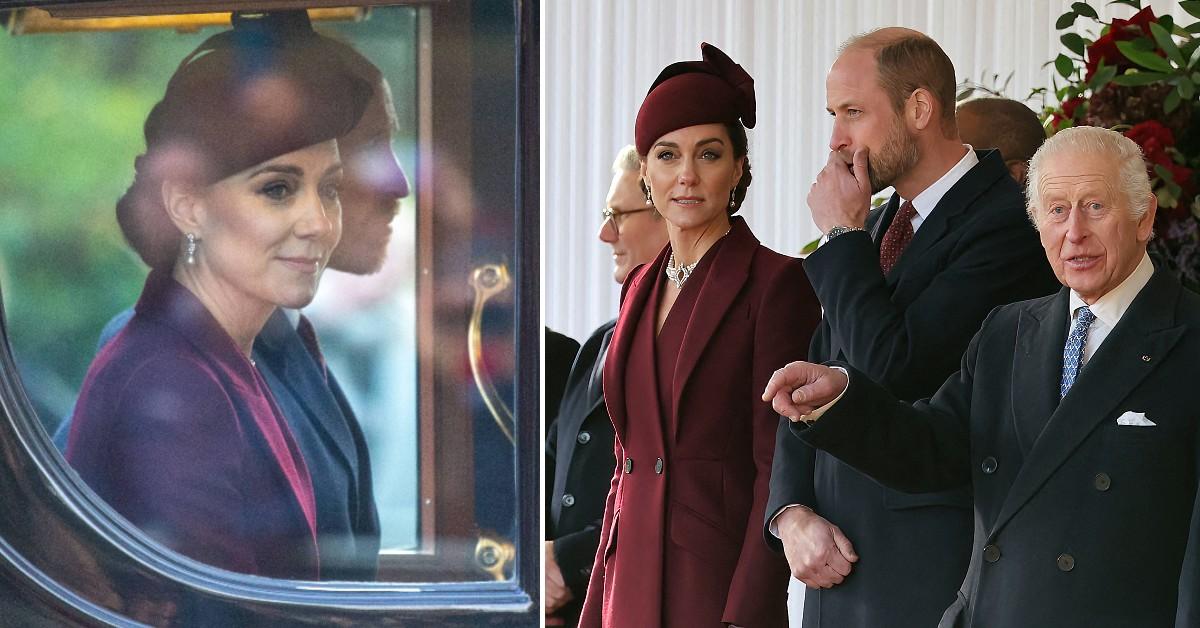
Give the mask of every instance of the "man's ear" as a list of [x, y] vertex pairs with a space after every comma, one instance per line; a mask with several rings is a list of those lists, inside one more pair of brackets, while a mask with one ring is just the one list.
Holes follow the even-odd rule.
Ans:
[[1153, 235], [1153, 224], [1156, 213], [1157, 205], [1157, 197], [1152, 192], [1149, 196], [1147, 209], [1145, 213], [1137, 222], [1136, 235], [1137, 241], [1143, 244], [1147, 243]]
[[914, 131], [923, 131], [932, 123], [937, 122], [938, 116], [936, 110], [935, 101], [932, 94], [926, 88], [917, 88], [909, 97], [905, 104], [906, 121]]
[[170, 180], [165, 180], [162, 184], [161, 192], [163, 204], [169, 217], [175, 226], [183, 233], [194, 233], [201, 236], [206, 210], [204, 200], [197, 185]]
[[1008, 170], [1013, 179], [1019, 184], [1023, 186], [1025, 185], [1026, 177], [1028, 170], [1028, 162], [1023, 160], [1014, 160], [1005, 161]]

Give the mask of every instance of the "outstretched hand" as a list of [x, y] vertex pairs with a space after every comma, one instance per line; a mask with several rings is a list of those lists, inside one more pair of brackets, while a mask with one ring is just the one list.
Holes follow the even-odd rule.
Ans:
[[773, 373], [762, 396], [762, 400], [771, 403], [774, 410], [794, 422], [803, 421], [806, 415], [835, 399], [846, 389], [848, 378], [843, 371], [821, 365], [797, 361], [789, 364]]

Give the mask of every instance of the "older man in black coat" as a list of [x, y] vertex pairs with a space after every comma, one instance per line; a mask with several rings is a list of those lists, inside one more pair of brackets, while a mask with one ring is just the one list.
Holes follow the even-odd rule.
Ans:
[[911, 405], [899, 401], [853, 368], [793, 363], [776, 372], [763, 395], [791, 421], [795, 434], [896, 490], [924, 491], [969, 484], [974, 495], [975, 529], [970, 568], [957, 598], [942, 617], [942, 627], [1058, 627], [1197, 626], [1197, 554], [1200, 550], [1200, 504], [1196, 501], [1200, 461], [1200, 390], [1193, 381], [1200, 363], [1200, 299], [1164, 270], [1155, 270], [1146, 252], [1157, 207], [1137, 144], [1116, 132], [1091, 126], [1060, 131], [1031, 160], [1029, 212], [1050, 262], [1064, 288], [1056, 295], [1000, 307], [991, 313], [963, 356], [960, 371], [948, 379], [931, 399]]

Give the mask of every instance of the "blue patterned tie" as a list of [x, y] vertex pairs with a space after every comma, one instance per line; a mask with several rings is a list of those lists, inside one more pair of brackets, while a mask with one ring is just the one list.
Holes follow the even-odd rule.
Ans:
[[1060, 398], [1065, 396], [1073, 384], [1082, 365], [1083, 351], [1089, 328], [1096, 318], [1087, 306], [1083, 306], [1078, 311], [1078, 316], [1065, 344], [1063, 359], [1063, 369], [1060, 390]]

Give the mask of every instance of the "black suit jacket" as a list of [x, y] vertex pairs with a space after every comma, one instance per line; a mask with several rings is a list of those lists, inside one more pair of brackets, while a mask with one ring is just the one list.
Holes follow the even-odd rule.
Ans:
[[545, 327], [545, 367], [544, 400], [546, 411], [546, 429], [551, 425], [560, 405], [565, 388], [569, 371], [580, 348], [579, 342], [570, 337]]
[[262, 374], [288, 422], [304, 456], [312, 478], [317, 509], [317, 530], [322, 578], [328, 580], [370, 581], [376, 578], [380, 545], [380, 525], [374, 496], [369, 451], [357, 418], [332, 372], [321, 368], [311, 351], [281, 310], [276, 309], [254, 342], [254, 355]]
[[601, 325], [585, 342], [569, 372], [556, 420], [551, 426], [546, 445], [548, 471], [553, 473], [554, 483], [547, 495], [547, 538], [555, 541], [554, 557], [575, 599], [558, 614], [574, 624], [581, 610], [600, 536], [600, 528], [611, 477], [615, 464], [613, 453], [613, 427], [605, 406], [601, 382], [603, 365], [616, 321], [615, 319]]
[[[895, 267], [885, 276], [879, 268], [878, 244], [899, 207], [898, 196], [868, 216], [867, 232], [843, 234], [807, 257], [804, 267], [826, 313], [810, 347], [810, 361], [845, 360], [903, 399], [927, 398], [955, 368], [968, 342], [988, 312], [998, 305], [1051, 293], [1057, 285], [1024, 209], [1024, 199], [997, 151], [978, 151], [979, 162], [945, 194], [922, 224]], [[843, 530], [861, 558], [844, 582], [830, 589], [806, 591], [804, 627], [932, 626], [953, 598], [967, 566], [972, 530], [969, 494], [964, 488], [914, 496], [888, 490], [825, 453], [817, 452], [792, 436], [786, 420], [780, 420], [766, 523], [786, 504], [805, 504]], [[781, 551], [779, 539], [764, 529], [767, 544]]]
[[[1010, 628], [1051, 625], [1063, 627], [1196, 626], [1196, 561], [1200, 531], [1196, 491], [1200, 460], [1200, 390], [1194, 378], [1200, 363], [1200, 299], [1160, 269], [1082, 370], [1070, 392], [1059, 403], [1058, 392], [1068, 320], [1068, 292], [999, 308], [984, 323], [961, 362], [961, 370], [945, 382], [933, 398], [911, 406], [898, 401], [855, 371], [843, 399], [802, 435], [805, 441], [831, 452], [893, 488], [911, 491], [933, 490], [969, 482], [974, 490], [975, 530], [970, 569], [956, 602], [946, 613], [941, 625]], [[1128, 412], [1143, 413], [1155, 426], [1121, 425], [1117, 419]]]

